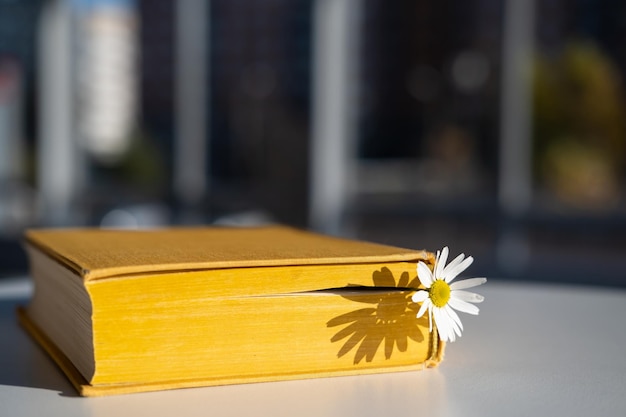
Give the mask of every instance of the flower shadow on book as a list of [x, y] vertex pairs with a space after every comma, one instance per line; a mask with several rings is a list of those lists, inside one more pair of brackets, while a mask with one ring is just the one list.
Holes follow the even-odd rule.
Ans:
[[384, 266], [380, 271], [375, 271], [372, 276], [374, 287], [350, 286], [354, 287], [354, 291], [346, 292], [338, 292], [342, 297], [355, 302], [372, 305], [371, 306], [355, 310], [336, 317], [327, 322], [327, 327], [336, 327], [345, 326], [336, 333], [331, 339], [333, 343], [345, 340], [338, 352], [337, 356], [342, 357], [356, 348], [354, 355], [354, 364], [359, 364], [364, 358], [366, 362], [372, 362], [379, 348], [384, 344], [384, 355], [386, 359], [390, 359], [395, 349], [401, 352], [406, 352], [410, 340], [421, 342], [425, 339], [422, 330], [428, 323], [426, 317], [416, 319], [416, 314], [419, 306], [411, 301], [411, 296], [420, 283], [417, 277], [409, 281], [409, 272], [403, 272], [397, 283], [391, 271]]

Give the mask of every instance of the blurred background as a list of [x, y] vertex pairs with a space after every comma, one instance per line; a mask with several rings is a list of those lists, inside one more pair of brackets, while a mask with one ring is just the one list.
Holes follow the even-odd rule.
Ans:
[[201, 224], [261, 224], [277, 222], [332, 234], [434, 251], [448, 244], [453, 255], [462, 251], [476, 257], [472, 276], [626, 287], [623, 259], [626, 254], [626, 48], [626, 3], [616, 0], [111, 0], [0, 0], [0, 277], [27, 273], [27, 261], [19, 243], [25, 228], [71, 226], [136, 227]]

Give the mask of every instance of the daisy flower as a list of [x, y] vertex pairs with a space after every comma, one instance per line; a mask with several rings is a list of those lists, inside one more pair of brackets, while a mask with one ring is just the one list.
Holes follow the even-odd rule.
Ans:
[[448, 247], [444, 247], [441, 252], [437, 252], [433, 272], [421, 260], [417, 266], [418, 278], [426, 290], [418, 290], [412, 297], [413, 302], [422, 304], [417, 314], [417, 318], [421, 317], [428, 309], [431, 332], [433, 318], [442, 340], [453, 342], [463, 329], [462, 324], [455, 310], [461, 311], [470, 314], [477, 315], [479, 311], [478, 307], [470, 303], [480, 303], [484, 299], [481, 295], [462, 290], [480, 285], [486, 282], [486, 278], [472, 278], [451, 283], [455, 278], [472, 264], [473, 260], [471, 256], [466, 258], [463, 253], [446, 265], [449, 252]]

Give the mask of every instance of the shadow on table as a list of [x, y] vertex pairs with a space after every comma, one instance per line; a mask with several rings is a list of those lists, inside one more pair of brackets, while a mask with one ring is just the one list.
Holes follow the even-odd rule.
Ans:
[[13, 386], [51, 390], [59, 392], [63, 396], [77, 396], [76, 392], [53, 362], [18, 323], [15, 310], [18, 306], [27, 304], [27, 299], [16, 299], [4, 300], [0, 299], [0, 331], [2, 335], [0, 339], [0, 385]]

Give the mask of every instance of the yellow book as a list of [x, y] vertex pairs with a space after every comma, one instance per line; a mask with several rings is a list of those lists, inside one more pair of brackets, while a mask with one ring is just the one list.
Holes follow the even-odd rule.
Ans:
[[81, 395], [92, 396], [176, 388], [418, 369], [436, 365], [443, 357], [443, 344], [425, 317], [416, 319], [417, 306], [410, 297], [420, 285], [415, 273], [418, 260], [432, 266], [435, 260], [431, 253], [330, 237], [284, 227], [236, 228], [213, 228], [207, 227], [133, 231], [90, 229], [28, 230], [25, 239], [35, 286], [34, 296], [28, 305], [18, 311], [19, 320], [60, 366]]

